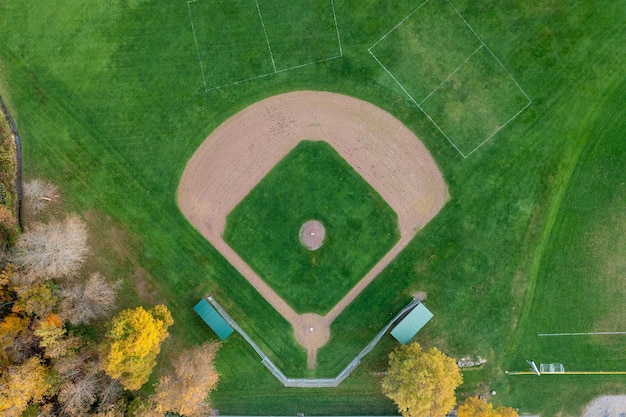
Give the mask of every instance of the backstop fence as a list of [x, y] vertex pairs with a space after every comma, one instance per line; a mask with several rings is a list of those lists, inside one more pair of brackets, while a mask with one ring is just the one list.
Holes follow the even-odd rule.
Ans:
[[228, 314], [215, 300], [210, 294], [206, 299], [236, 332], [240, 334], [261, 358], [263, 364], [285, 387], [312, 388], [316, 388], [337, 387], [341, 382], [347, 378], [360, 363], [362, 358], [372, 350], [384, 335], [396, 322], [421, 302], [414, 299], [392, 318], [388, 323], [356, 357], [334, 378], [288, 378], [284, 374], [233, 319]]

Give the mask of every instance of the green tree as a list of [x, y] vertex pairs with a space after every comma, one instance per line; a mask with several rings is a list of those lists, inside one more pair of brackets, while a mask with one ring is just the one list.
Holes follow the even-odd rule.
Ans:
[[148, 310], [141, 307], [122, 311], [119, 315], [112, 320], [111, 328], [106, 335], [102, 347], [102, 368], [111, 378], [118, 379], [126, 389], [137, 390], [147, 381], [152, 370], [156, 363], [156, 358], [160, 350], [161, 343], [168, 337], [167, 329], [174, 323], [169, 310], [163, 305], [158, 305]]
[[395, 402], [400, 413], [405, 417], [443, 417], [453, 409], [456, 401], [454, 391], [462, 381], [462, 376], [455, 361], [434, 347], [424, 352], [417, 342], [400, 347], [389, 354], [389, 370], [382, 382], [383, 393]]

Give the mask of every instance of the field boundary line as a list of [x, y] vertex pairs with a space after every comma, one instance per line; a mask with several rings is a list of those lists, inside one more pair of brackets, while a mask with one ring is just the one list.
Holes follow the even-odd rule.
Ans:
[[193, 16], [190, 4], [198, 2], [201, 0], [188, 0], [187, 4], [197, 56], [200, 68], [205, 92], [209, 92], [236, 85], [241, 84], [280, 73], [305, 67], [329, 61], [343, 57], [343, 51], [334, 2], [334, 0], [330, 0], [333, 17], [337, 39], [337, 43], [339, 54], [329, 57], [281, 69], [277, 69], [271, 46], [258, 0], [255, 0], [255, 4], [266, 42], [270, 59], [272, 64], [273, 72], [269, 72], [228, 83], [212, 87], [208, 86], [205, 69], [202, 60], [200, 52], [199, 43], [196, 34]]
[[371, 54], [371, 49], [373, 48], [379, 43], [383, 40], [391, 33], [397, 29], [400, 26], [414, 14], [427, 3], [431, 0], [427, 0], [422, 3], [415, 9], [412, 11], [406, 16], [398, 23], [387, 32], [371, 46], [368, 50]]
[[523, 107], [513, 116], [497, 129], [489, 136], [485, 139], [479, 144], [470, 152], [466, 155], [469, 156], [477, 150], [487, 142], [501, 130], [505, 127], [519, 115], [527, 108], [533, 103], [529, 99], [529, 102]]
[[339, 56], [337, 57], [342, 57], [343, 55], [342, 45], [339, 31], [335, 7], [334, 4], [334, 0], [330, 0], [332, 10], [333, 14], [333, 18], [335, 26], [337, 38], [337, 40], [339, 48]]
[[598, 335], [626, 335], [626, 332], [585, 332], [581, 333], [542, 333], [538, 334], [539, 337], [543, 337], [564, 336], [575, 336]]
[[368, 51], [376, 61], [387, 73], [409, 98], [426, 116], [431, 122], [456, 150], [463, 158], [467, 158], [467, 157], [448, 136], [432, 118], [423, 108], [411, 95], [397, 79], [376, 56], [371, 50], [371, 46]]
[[208, 91], [204, 69], [202, 63], [197, 37], [196, 36], [194, 23], [191, 8], [190, 3], [198, 1], [196, 0], [188, 0], [187, 3], [191, 26], [195, 44], [198, 60], [200, 66], [205, 92]]
[[442, 86], [456, 73], [472, 58], [475, 54], [485, 46], [482, 42], [481, 45], [474, 51], [455, 69], [432, 91], [420, 102], [420, 105], [424, 103], [426, 101]]
[[255, 0], [255, 3], [261, 24], [266, 41], [272, 65], [275, 74], [276, 72], [276, 67], [273, 55], [271, 48], [271, 45], [269, 40], [264, 22], [258, 1], [259, 0]]
[[532, 103], [532, 101], [526, 93], [501, 61], [493, 52], [467, 21], [464, 17], [450, 1], [451, 0], [446, 0], [447, 2], [452, 8], [455, 12], [463, 21], [466, 25], [485, 47], [487, 50], [504, 70], [510, 78], [511, 78], [518, 88], [530, 103]]

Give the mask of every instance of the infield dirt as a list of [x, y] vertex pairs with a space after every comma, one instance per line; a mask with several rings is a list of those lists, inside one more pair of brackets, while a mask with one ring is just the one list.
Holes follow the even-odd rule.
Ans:
[[[436, 215], [448, 199], [447, 188], [438, 167], [428, 151], [415, 135], [392, 115], [369, 103], [343, 95], [325, 92], [300, 91], [271, 97], [249, 106], [225, 121], [203, 142], [187, 164], [178, 188], [178, 204], [184, 215], [229, 261], [293, 327], [296, 340], [308, 351], [308, 369], [315, 369], [317, 350], [328, 342], [330, 335], [330, 324], [343, 310], [397, 255], [424, 225]], [[302, 140], [320, 140], [328, 143], [382, 196], [397, 214], [401, 239], [325, 316], [312, 313], [298, 314], [241, 259], [222, 239], [227, 216], [276, 164]]]

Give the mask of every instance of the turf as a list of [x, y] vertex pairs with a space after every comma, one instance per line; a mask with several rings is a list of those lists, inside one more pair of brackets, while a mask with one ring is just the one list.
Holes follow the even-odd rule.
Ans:
[[[302, 141], [281, 161], [269, 173], [227, 217], [224, 239], [287, 303], [299, 313], [312, 312], [324, 315], [388, 252], [399, 239], [397, 216], [380, 195], [326, 142]], [[325, 226], [326, 236], [322, 247], [313, 252], [300, 244], [298, 233], [302, 224], [311, 219], [319, 220]]]
[[[626, 52], [626, 8], [622, 2], [598, 0], [579, 2], [454, 1], [457, 8], [533, 100], [532, 105], [469, 158], [463, 159], [366, 50], [418, 6], [413, 1], [335, 1], [344, 57], [205, 93], [186, 2], [92, 1], [59, 0], [53, 3], [0, 1], [0, 88], [22, 135], [26, 178], [42, 176], [60, 185], [67, 210], [94, 214], [90, 223], [91, 247], [104, 248], [108, 258], [97, 261], [108, 277], [125, 279], [121, 308], [165, 302], [176, 320], [159, 361], [169, 363], [179, 349], [215, 337], [191, 309], [203, 294], [211, 292], [290, 376], [306, 375], [306, 353], [294, 343], [290, 327], [186, 221], [175, 205], [175, 189], [188, 158], [218, 124], [244, 107], [273, 94], [302, 89], [335, 91], [370, 101], [395, 115], [421, 138], [435, 158], [448, 184], [451, 200], [398, 257], [333, 324], [331, 342], [320, 351], [318, 376], [334, 376], [410, 298], [412, 291], [426, 291], [433, 318], [417, 337], [422, 344], [437, 346], [451, 355], [479, 354], [489, 361], [481, 371], [474, 371], [459, 391], [465, 396], [484, 388], [498, 391], [493, 401], [545, 416], [576, 415], [593, 395], [626, 391], [624, 377], [506, 377], [502, 371], [523, 369], [530, 358], [540, 363], [561, 362], [568, 369], [587, 367], [619, 368], [624, 349], [620, 339], [586, 339], [564, 348], [536, 338], [538, 332], [626, 327], [619, 305], [623, 275], [623, 225], [625, 154], [623, 143]], [[221, 414], [391, 414], [394, 406], [380, 395], [377, 375], [385, 369], [384, 357], [395, 344], [388, 336], [338, 391], [292, 390], [279, 387], [252, 352], [237, 339], [228, 339], [217, 357], [223, 383], [212, 397]], [[226, 82], [259, 73], [253, 50], [248, 60], [205, 54]], [[259, 34], [254, 20], [233, 33], [221, 50], [231, 50]], [[456, 62], [456, 50], [443, 43], [436, 50]], [[224, 24], [223, 7], [212, 11], [219, 24]], [[417, 69], [428, 57], [408, 63]], [[298, 16], [286, 14], [283, 19], [298, 22]]]

